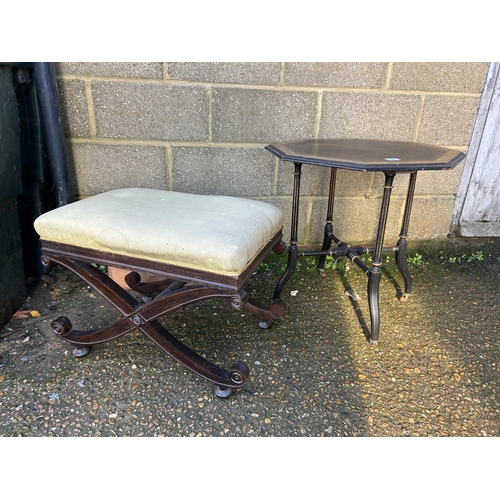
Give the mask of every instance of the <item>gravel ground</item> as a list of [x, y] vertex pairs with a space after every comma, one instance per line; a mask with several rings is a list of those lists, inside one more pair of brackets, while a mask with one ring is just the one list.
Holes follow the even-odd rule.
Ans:
[[[29, 282], [29, 296], [22, 309], [33, 312], [28, 318], [12, 319], [0, 332], [0, 436], [274, 436], [279, 437], [392, 436], [456, 436], [497, 437], [500, 432], [500, 349], [498, 300], [500, 263], [496, 255], [480, 261], [459, 264], [432, 257], [411, 265], [415, 293], [403, 304], [396, 297], [401, 279], [393, 263], [385, 264], [381, 288], [381, 337], [376, 347], [366, 341], [369, 321], [365, 276], [357, 268], [346, 271], [329, 270], [326, 280], [305, 266], [293, 276], [282, 295], [288, 305], [285, 317], [267, 330], [260, 330], [254, 317], [234, 310], [225, 300], [204, 301], [169, 314], [163, 322], [174, 334], [211, 360], [227, 367], [238, 358], [249, 365], [251, 373], [244, 387], [223, 401], [214, 396], [212, 385], [183, 368], [138, 333], [131, 333], [110, 343], [95, 346], [86, 358], [74, 359], [69, 345], [54, 337], [49, 323], [60, 315], [68, 315], [76, 329], [103, 326], [116, 318], [115, 312], [86, 285], [59, 267], [53, 268], [49, 277]], [[245, 290], [263, 302], [269, 301], [283, 261], [271, 258], [249, 282]], [[357, 302], [344, 293], [346, 289], [356, 291], [360, 298]]]

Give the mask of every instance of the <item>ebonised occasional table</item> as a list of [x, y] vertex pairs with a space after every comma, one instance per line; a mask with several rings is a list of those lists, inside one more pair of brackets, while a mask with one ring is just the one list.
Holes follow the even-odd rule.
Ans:
[[[399, 300], [405, 301], [412, 292], [412, 280], [406, 263], [407, 236], [418, 171], [451, 169], [458, 165], [465, 157], [464, 153], [438, 146], [413, 142], [354, 139], [313, 139], [273, 143], [264, 148], [284, 161], [294, 162], [295, 167], [292, 208], [291, 233], [287, 266], [274, 291], [274, 299], [279, 299], [283, 289], [295, 270], [299, 256], [319, 256], [318, 267], [320, 274], [325, 277], [324, 266], [327, 255], [345, 256], [362, 269], [368, 276], [368, 285], [367, 289], [371, 323], [370, 342], [374, 343], [378, 342], [380, 325], [379, 290], [383, 251], [394, 251], [398, 268], [404, 278], [404, 292]], [[375, 247], [352, 246], [340, 240], [333, 234], [333, 211], [337, 168], [365, 172], [383, 172], [385, 179]], [[300, 190], [300, 182], [303, 164], [320, 166], [331, 168], [328, 202], [322, 249], [299, 252], [298, 245], [298, 225]], [[399, 239], [394, 247], [383, 247], [391, 193], [394, 178], [397, 173], [410, 174], [402, 224]], [[371, 267], [367, 266], [359, 256], [367, 253], [373, 253]]]

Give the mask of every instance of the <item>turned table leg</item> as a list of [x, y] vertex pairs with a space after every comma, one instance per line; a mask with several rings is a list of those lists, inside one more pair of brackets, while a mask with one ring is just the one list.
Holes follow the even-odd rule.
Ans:
[[397, 243], [396, 262], [398, 269], [399, 269], [404, 280], [404, 291], [398, 299], [403, 302], [407, 300], [412, 291], [412, 279], [407, 264], [407, 258], [406, 254], [407, 248], [407, 242], [408, 230], [416, 182], [417, 172], [415, 171], [410, 176], [402, 225], [399, 239]]
[[[329, 195], [328, 200], [326, 221], [324, 229], [323, 245], [321, 250], [325, 251], [329, 249], [333, 240], [333, 212], [337, 169], [332, 167], [330, 176]], [[324, 267], [326, 259], [326, 255], [320, 255], [318, 261], [318, 270], [322, 278], [327, 276], [326, 275]]]
[[300, 187], [301, 171], [302, 163], [295, 163], [294, 183], [292, 207], [291, 234], [287, 265], [285, 271], [278, 282], [274, 292], [273, 300], [275, 300], [280, 298], [283, 289], [286, 284], [292, 275], [296, 268], [298, 257], [298, 227], [299, 207]]
[[371, 322], [371, 332], [370, 341], [375, 344], [378, 340], [380, 325], [379, 296], [379, 287], [381, 274], [383, 243], [387, 221], [391, 192], [395, 173], [390, 172], [386, 172], [383, 196], [375, 247], [373, 256], [372, 265], [368, 273], [368, 289], [367, 287], [369, 305]]

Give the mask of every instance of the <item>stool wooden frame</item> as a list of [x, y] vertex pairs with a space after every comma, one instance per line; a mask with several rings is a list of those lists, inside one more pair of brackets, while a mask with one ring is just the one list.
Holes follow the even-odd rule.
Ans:
[[[51, 328], [57, 336], [75, 346], [74, 355], [80, 357], [87, 355], [91, 346], [118, 338], [134, 330], [138, 330], [165, 352], [182, 365], [215, 385], [215, 394], [222, 398], [228, 397], [234, 389], [240, 388], [248, 378], [250, 368], [244, 363], [238, 360], [227, 370], [215, 365], [192, 350], [171, 334], [157, 319], [162, 316], [187, 304], [213, 298], [227, 298], [235, 309], [246, 311], [258, 317], [260, 328], [270, 328], [271, 320], [280, 319], [284, 314], [284, 303], [279, 298], [269, 306], [262, 305], [248, 296], [243, 287], [256, 268], [271, 251], [282, 253], [286, 247], [280, 230], [246, 266], [244, 271], [237, 276], [229, 276], [173, 265], [49, 241], [42, 240], [42, 263], [47, 266], [58, 264], [67, 268], [83, 280], [120, 312], [123, 317], [111, 325], [89, 331], [73, 330], [70, 320], [63, 315], [51, 323]], [[92, 264], [108, 266], [129, 270], [125, 280], [130, 289], [143, 295], [156, 294], [153, 299], [145, 302], [137, 300], [132, 294]], [[156, 274], [160, 280], [152, 283], [141, 283], [141, 273]]]

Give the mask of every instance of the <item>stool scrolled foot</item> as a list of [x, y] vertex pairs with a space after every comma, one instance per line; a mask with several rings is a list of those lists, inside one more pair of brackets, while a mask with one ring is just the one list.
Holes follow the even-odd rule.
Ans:
[[279, 255], [283, 253], [286, 249], [286, 243], [282, 240], [281, 239], [273, 248], [273, 253]]
[[267, 329], [271, 327], [272, 324], [271, 319], [280, 319], [284, 316], [285, 310], [285, 302], [280, 299], [275, 299], [270, 306], [269, 311], [270, 317], [267, 317], [259, 322], [259, 327], [263, 329]]
[[70, 320], [66, 317], [65, 316], [61, 316], [55, 320], [51, 323], [51, 327], [54, 333], [59, 336], [69, 333], [72, 329], [72, 324]]
[[[55, 320], [51, 323], [51, 327], [53, 331], [57, 336], [61, 337], [66, 340], [65, 336], [67, 336], [72, 330], [72, 324], [70, 320], [65, 316], [61, 316]], [[72, 354], [76, 357], [79, 358], [86, 356], [90, 351], [90, 346], [84, 345], [76, 344]]]
[[285, 302], [279, 298], [274, 300], [273, 301], [270, 307], [270, 311], [272, 315], [272, 319], [280, 319], [284, 316], [285, 312]]
[[[228, 371], [228, 382], [238, 386], [242, 386], [248, 377], [250, 372], [249, 368], [245, 363], [240, 361], [235, 361]], [[227, 398], [232, 394], [234, 388], [221, 385], [216, 385], [214, 391], [214, 392], [217, 397], [222, 399]]]
[[240, 361], [235, 361], [232, 365], [228, 371], [228, 377], [231, 382], [235, 384], [242, 385], [244, 384], [248, 377], [250, 372], [249, 367], [245, 363]]
[[[259, 326], [262, 328], [269, 328], [271, 324], [271, 320], [281, 319], [284, 315], [285, 311], [285, 302], [278, 298], [273, 301], [270, 307], [261, 304], [246, 296], [245, 301], [241, 308], [254, 315], [259, 319]], [[232, 306], [237, 308], [234, 302]]]

